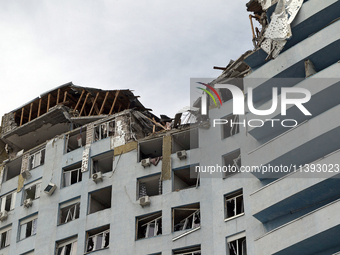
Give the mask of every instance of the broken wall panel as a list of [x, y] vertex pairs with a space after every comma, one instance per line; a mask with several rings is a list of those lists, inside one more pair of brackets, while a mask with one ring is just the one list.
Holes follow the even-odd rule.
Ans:
[[169, 135], [163, 137], [163, 141], [162, 158], [163, 156], [162, 163], [162, 180], [170, 180], [171, 178], [171, 157], [172, 151], [171, 147], [172, 143], [172, 137]]
[[84, 150], [83, 153], [82, 159], [81, 172], [85, 172], [88, 171], [88, 165], [89, 157], [90, 149], [90, 145], [86, 145]]
[[[121, 155], [119, 154], [124, 154], [131, 151], [136, 150], [137, 150], [138, 146], [138, 142], [134, 141], [133, 141], [131, 142], [130, 142], [124, 145], [119, 146], [114, 148], [114, 156]], [[113, 144], [111, 144], [111, 149], [113, 149]]]
[[[22, 173], [26, 171], [28, 171], [29, 165], [29, 153], [25, 153], [22, 157], [21, 173]], [[25, 180], [23, 176], [21, 175], [19, 175], [18, 183], [17, 192], [20, 192], [24, 186], [24, 182]]]

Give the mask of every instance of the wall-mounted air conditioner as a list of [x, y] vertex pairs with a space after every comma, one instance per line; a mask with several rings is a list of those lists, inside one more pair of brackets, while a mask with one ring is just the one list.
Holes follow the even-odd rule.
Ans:
[[181, 150], [183, 151], [178, 151], [176, 152], [177, 156], [180, 160], [187, 158], [187, 154], [185, 150]]
[[98, 181], [102, 181], [102, 172], [98, 172], [93, 174], [92, 175], [92, 180], [97, 183]]
[[57, 187], [55, 184], [51, 183], [50, 182], [44, 190], [45, 193], [50, 196], [51, 195], [53, 194]]
[[23, 205], [25, 208], [29, 208], [31, 205], [32, 207], [33, 201], [31, 198], [27, 198], [29, 199], [25, 199], [23, 203]]
[[149, 196], [146, 196], [139, 198], [139, 203], [141, 206], [145, 206], [150, 204], [150, 197]]
[[149, 167], [151, 163], [150, 162], [150, 158], [146, 158], [146, 159], [141, 160], [141, 164], [145, 169], [145, 167]]
[[21, 173], [21, 174], [24, 179], [28, 179], [31, 178], [31, 172], [30, 174], [29, 170], [26, 170]]
[[1, 222], [6, 220], [8, 217], [8, 212], [7, 211], [4, 211], [0, 212], [0, 220]]

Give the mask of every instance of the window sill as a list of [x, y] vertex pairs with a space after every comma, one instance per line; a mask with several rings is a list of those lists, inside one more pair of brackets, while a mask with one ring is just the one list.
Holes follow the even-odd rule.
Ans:
[[245, 215], [245, 213], [241, 213], [241, 214], [236, 215], [232, 217], [228, 218], [224, 220], [226, 222], [234, 219]]
[[107, 247], [93, 251], [85, 252], [84, 255], [90, 254], [93, 253], [100, 251], [106, 250], [110, 248], [108, 247]]

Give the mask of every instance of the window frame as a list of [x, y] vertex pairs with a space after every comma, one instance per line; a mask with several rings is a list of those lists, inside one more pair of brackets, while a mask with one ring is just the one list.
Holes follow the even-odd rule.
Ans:
[[[18, 241], [21, 241], [28, 238], [36, 235], [37, 231], [38, 214], [35, 214], [35, 215], [19, 220], [19, 226], [18, 237]], [[32, 222], [31, 230], [31, 234], [28, 236], [26, 236], [27, 232], [27, 227], [26, 225], [25, 231], [25, 237], [21, 238], [22, 237], [23, 225], [25, 225]], [[35, 224], [35, 228], [34, 226]]]
[[[65, 202], [59, 204], [58, 219], [58, 226], [61, 225], [63, 225], [73, 221], [79, 218], [80, 218], [80, 207], [81, 203], [80, 200], [80, 196], [79, 198], [73, 199], [69, 201]], [[61, 222], [61, 217], [62, 215], [61, 210], [71, 206], [74, 206], [74, 209], [72, 207], [68, 209], [69, 211], [67, 214], [67, 216], [65, 222]], [[68, 221], [67, 221], [69, 213], [71, 214], [72, 219], [71, 219]], [[77, 210], [78, 207], [78, 213], [76, 212]], [[72, 214], [72, 209], [74, 210]], [[75, 216], [79, 215], [78, 216], [78, 217]]]
[[[46, 151], [45, 148], [42, 148], [35, 152], [30, 154], [29, 157], [29, 161], [28, 159], [29, 165], [29, 170], [32, 170], [40, 166], [44, 165], [45, 161], [45, 155]], [[35, 162], [36, 160], [36, 155], [39, 155], [39, 162]]]
[[25, 186], [23, 190], [22, 203], [21, 205], [23, 205], [23, 202], [27, 199], [27, 194], [26, 190], [30, 189], [35, 186], [35, 195], [33, 200], [31, 197], [32, 201], [33, 201], [40, 198], [42, 186], [42, 179], [38, 180], [26, 185]]
[[[105, 243], [105, 234], [109, 233], [109, 239], [110, 237], [110, 227], [109, 229], [102, 231], [93, 235], [87, 237], [86, 240], [85, 252], [86, 254], [92, 252], [104, 249], [108, 249], [110, 245], [110, 239], [107, 247], [104, 247]], [[99, 234], [103, 234], [102, 242], [101, 247], [102, 248], [97, 249], [97, 236], [101, 235]], [[96, 237], [94, 242], [93, 240], [93, 246], [94, 250], [88, 251], [88, 245], [90, 238]], [[88, 235], [88, 231], [86, 234]]]
[[[56, 248], [55, 255], [58, 255], [59, 249], [62, 248], [66, 247], [67, 245], [71, 244], [71, 246], [70, 255], [75, 255], [77, 254], [78, 246], [78, 239], [76, 235], [75, 237], [73, 237], [61, 240], [57, 242], [56, 243]], [[64, 255], [65, 253], [65, 249], [64, 251], [62, 250], [60, 254], [60, 255]], [[76, 245], [74, 250], [74, 244]]]
[[[2, 228], [1, 230], [0, 228], [0, 250], [7, 248], [9, 245], [10, 247], [10, 242], [12, 231], [12, 225], [10, 225], [10, 226]], [[2, 240], [3, 242], [2, 238], [4, 233], [6, 233], [5, 247], [4, 245], [2, 248]]]
[[[244, 206], [244, 202], [243, 189], [241, 189], [234, 192], [224, 195], [224, 220], [227, 221], [243, 216], [245, 213]], [[234, 207], [235, 215], [228, 217], [227, 212], [228, 214], [227, 203], [228, 201], [232, 201], [233, 200], [234, 202]], [[242, 201], [241, 212], [237, 214], [237, 198], [240, 198], [238, 197], [242, 197]]]
[[[0, 197], [0, 212], [7, 211], [7, 212], [11, 211], [15, 209], [15, 205], [16, 201], [17, 191], [15, 190], [13, 191], [8, 193]], [[11, 196], [10, 210], [5, 210], [6, 206], [7, 197], [10, 196]], [[5, 198], [6, 198], [6, 200], [2, 200]]]

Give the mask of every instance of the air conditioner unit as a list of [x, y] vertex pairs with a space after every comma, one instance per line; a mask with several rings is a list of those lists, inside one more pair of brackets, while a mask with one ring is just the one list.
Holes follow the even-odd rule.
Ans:
[[44, 190], [45, 193], [49, 195], [49, 196], [53, 194], [57, 187], [55, 184], [51, 183], [50, 182]]
[[179, 151], [175, 154], [177, 154], [177, 156], [180, 160], [183, 159], [187, 158], [187, 154], [185, 150], [181, 150], [183, 151]]
[[29, 199], [24, 200], [23, 205], [25, 208], [29, 208], [31, 205], [32, 207], [33, 201], [31, 198], [27, 198]]
[[150, 158], [145, 158], [147, 159], [143, 159], [141, 162], [141, 164], [145, 169], [145, 167], [149, 167], [151, 163], [150, 162]]
[[0, 212], [0, 220], [1, 222], [7, 219], [8, 217], [8, 212], [7, 211], [4, 211]]
[[30, 174], [29, 170], [26, 170], [21, 173], [21, 174], [24, 179], [28, 179], [31, 178], [31, 172]]
[[102, 181], [102, 172], [98, 172], [93, 174], [92, 175], [92, 180], [97, 183], [98, 181]]
[[150, 204], [150, 200], [149, 196], [146, 196], [139, 198], [139, 203], [141, 206], [145, 206]]

